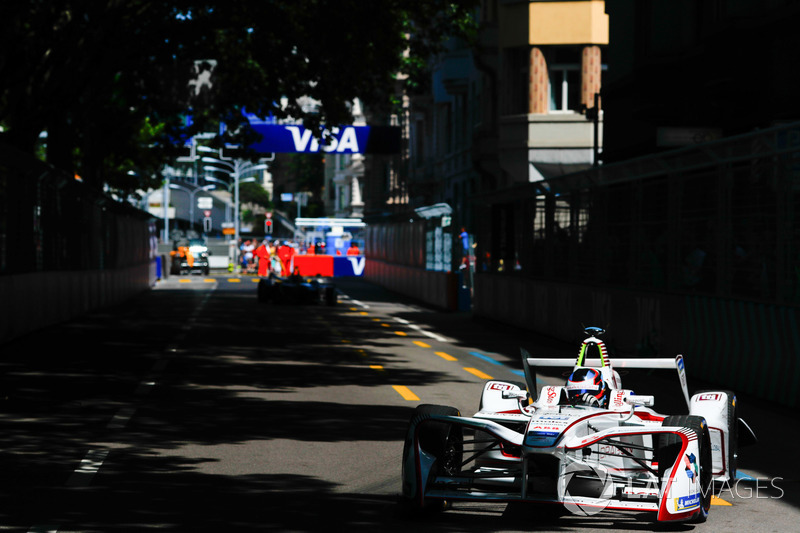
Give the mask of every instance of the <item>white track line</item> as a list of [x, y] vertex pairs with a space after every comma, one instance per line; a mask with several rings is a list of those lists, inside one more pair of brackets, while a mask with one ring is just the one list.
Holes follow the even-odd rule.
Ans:
[[41, 524], [43, 525], [38, 525], [31, 527], [28, 531], [28, 533], [57, 533], [59, 526], [50, 524]]
[[448, 339], [435, 333], [426, 330], [417, 325], [412, 323], [407, 320], [400, 318], [395, 317], [395, 321], [399, 322], [407, 327], [416, 331], [428, 337], [441, 342], [447, 342]]
[[133, 406], [122, 407], [106, 426], [109, 429], [120, 429], [124, 428], [132, 417], [136, 410]]
[[84, 487], [89, 485], [92, 479], [97, 472], [108, 455], [109, 450], [101, 449], [89, 451], [82, 461], [78, 468], [76, 469], [68, 480], [66, 485], [72, 487]]

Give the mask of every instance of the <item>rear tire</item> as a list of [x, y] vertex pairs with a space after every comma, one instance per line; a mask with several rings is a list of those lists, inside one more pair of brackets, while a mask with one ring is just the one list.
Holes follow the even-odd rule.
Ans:
[[271, 281], [265, 279], [261, 279], [258, 284], [257, 289], [257, 295], [259, 303], [266, 303], [269, 301], [273, 288]]
[[[418, 436], [420, 447], [437, 458], [429, 476], [443, 475], [455, 475], [460, 471], [463, 454], [463, 432], [460, 426], [439, 422], [427, 422], [420, 426]], [[442, 416], [461, 416], [459, 410], [453, 407], [427, 404], [417, 406], [408, 426], [417, 424], [433, 415]], [[439, 499], [428, 500], [418, 494], [404, 496], [405, 505], [416, 511], [444, 511], [448, 506], [448, 501]], [[404, 445], [403, 458], [404, 469], [411, 451], [411, 443], [408, 436]], [[418, 490], [421, 483], [417, 483]]]
[[698, 394], [705, 392], [722, 392], [726, 394], [728, 399], [728, 409], [727, 426], [726, 430], [729, 437], [729, 444], [725, 447], [726, 453], [725, 459], [728, 467], [728, 481], [732, 486], [736, 480], [736, 474], [738, 466], [738, 419], [736, 413], [736, 408], [737, 400], [734, 392], [726, 390], [718, 390], [710, 391], [697, 391]]
[[329, 306], [333, 306], [337, 305], [338, 301], [338, 295], [335, 287], [325, 287], [325, 303]]
[[[713, 471], [710, 436], [707, 423], [703, 417], [690, 415], [680, 415], [676, 416], [667, 416], [662, 423], [663, 426], [675, 426], [684, 427], [692, 430], [698, 435], [699, 456], [698, 464], [699, 470], [698, 481], [701, 500], [700, 508], [690, 521], [694, 523], [706, 522], [709, 510], [713, 486]], [[679, 436], [672, 434], [664, 434], [659, 437], [656, 449], [656, 458], [658, 463], [659, 479], [663, 480], [664, 474], [668, 468], [674, 464], [682, 447], [682, 441]]]

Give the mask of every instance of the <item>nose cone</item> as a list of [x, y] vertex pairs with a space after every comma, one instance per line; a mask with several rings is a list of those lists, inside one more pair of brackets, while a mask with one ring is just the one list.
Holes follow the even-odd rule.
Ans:
[[569, 424], [570, 416], [563, 414], [543, 414], [538, 416], [534, 416], [527, 425], [524, 445], [537, 448], [551, 447], [555, 445]]

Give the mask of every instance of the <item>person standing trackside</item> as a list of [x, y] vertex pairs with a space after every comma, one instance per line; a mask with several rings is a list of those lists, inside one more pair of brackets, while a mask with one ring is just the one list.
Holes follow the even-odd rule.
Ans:
[[258, 261], [258, 276], [263, 277], [267, 277], [270, 269], [270, 252], [267, 239], [265, 239], [253, 252]]
[[356, 243], [351, 241], [350, 246], [347, 251], [345, 255], [351, 256], [355, 256], [360, 255], [360, 251]]
[[277, 253], [281, 261], [282, 265], [282, 274], [284, 277], [289, 275], [291, 271], [292, 261], [294, 254], [294, 248], [291, 247], [288, 242], [284, 241], [282, 245], [278, 249]]
[[249, 273], [253, 271], [253, 266], [254, 257], [253, 253], [255, 249], [254, 245], [251, 240], [246, 240], [242, 249], [243, 253], [243, 266], [245, 271]]

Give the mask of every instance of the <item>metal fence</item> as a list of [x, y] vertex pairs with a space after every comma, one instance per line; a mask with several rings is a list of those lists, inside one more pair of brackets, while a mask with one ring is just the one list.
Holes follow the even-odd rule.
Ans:
[[148, 214], [87, 187], [73, 176], [54, 169], [30, 156], [18, 152], [7, 146], [0, 146], [0, 275], [69, 270], [100, 270], [113, 269], [145, 263], [152, 257], [155, 227]]
[[608, 166], [524, 186], [524, 191], [516, 191], [485, 200], [487, 224], [478, 240], [484, 247], [478, 269], [542, 279], [648, 290], [674, 291], [791, 304], [800, 302], [800, 124], [793, 124]]

